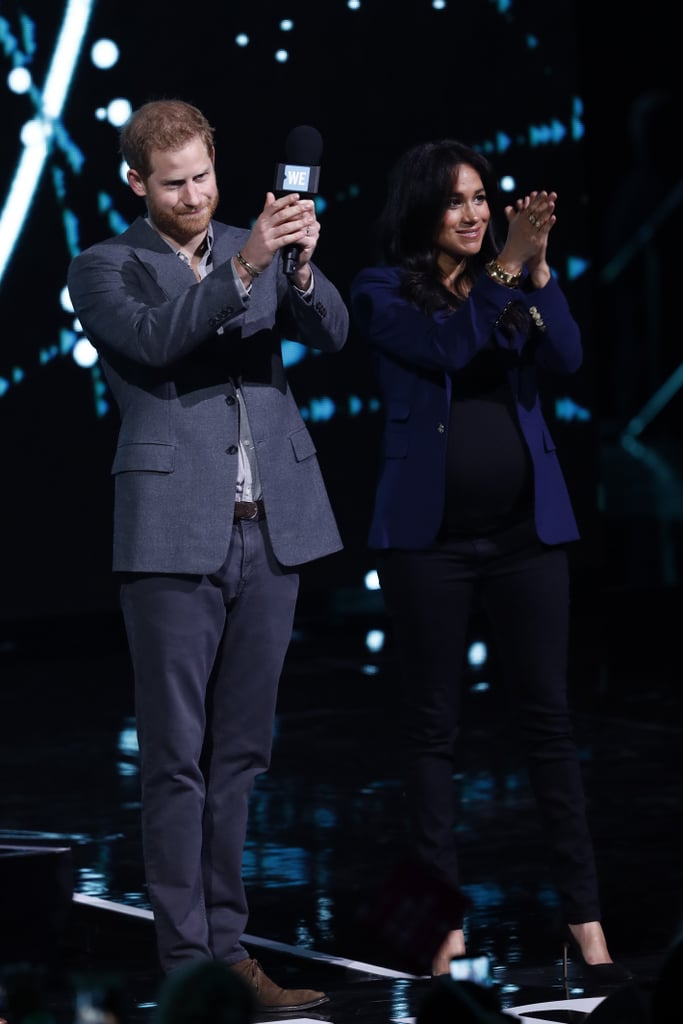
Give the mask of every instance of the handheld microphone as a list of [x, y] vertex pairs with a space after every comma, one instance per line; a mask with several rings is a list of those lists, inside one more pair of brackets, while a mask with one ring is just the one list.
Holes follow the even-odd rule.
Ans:
[[[292, 192], [297, 192], [303, 198], [312, 198], [317, 194], [320, 174], [320, 162], [323, 144], [321, 135], [313, 126], [301, 125], [290, 131], [285, 143], [285, 160], [276, 167], [274, 191], [277, 198]], [[284, 248], [282, 255], [284, 273], [290, 276], [296, 269], [298, 258], [298, 247], [293, 244]]]

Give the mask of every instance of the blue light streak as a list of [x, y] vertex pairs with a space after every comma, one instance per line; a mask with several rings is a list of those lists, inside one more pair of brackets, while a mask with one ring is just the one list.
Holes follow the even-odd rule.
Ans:
[[[56, 123], [61, 115], [81, 49], [95, 0], [68, 0], [59, 34], [42, 93], [38, 96], [36, 118], [26, 126], [22, 135], [24, 149], [16, 169], [0, 219], [0, 282], [9, 263], [40, 180], [55, 132], [60, 127]], [[0, 19], [0, 40], [5, 46], [12, 45], [15, 59], [23, 57], [5, 19]]]

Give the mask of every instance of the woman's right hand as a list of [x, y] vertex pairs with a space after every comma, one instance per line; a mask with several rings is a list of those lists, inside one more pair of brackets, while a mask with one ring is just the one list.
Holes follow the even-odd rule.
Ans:
[[504, 246], [497, 258], [497, 262], [509, 273], [518, 273], [526, 265], [534, 286], [538, 288], [543, 287], [550, 278], [550, 270], [546, 257], [549, 232], [556, 222], [555, 207], [557, 192], [535, 191], [516, 201], [515, 205], [505, 207], [505, 213], [508, 224], [508, 235]]

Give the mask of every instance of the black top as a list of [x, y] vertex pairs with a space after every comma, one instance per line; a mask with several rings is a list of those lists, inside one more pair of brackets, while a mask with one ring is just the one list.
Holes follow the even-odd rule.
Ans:
[[446, 472], [446, 506], [444, 524], [446, 535], [466, 537], [484, 536], [527, 519], [532, 515], [532, 478], [530, 460], [517, 420], [506, 371], [507, 353], [487, 347], [463, 370], [453, 374]]

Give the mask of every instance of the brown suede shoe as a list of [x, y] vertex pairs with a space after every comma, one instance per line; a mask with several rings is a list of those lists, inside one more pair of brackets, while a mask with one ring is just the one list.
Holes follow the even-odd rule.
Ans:
[[252, 958], [247, 958], [229, 966], [237, 974], [248, 984], [255, 994], [260, 1009], [270, 1012], [288, 1012], [293, 1010], [313, 1008], [329, 1001], [328, 996], [322, 992], [306, 989], [283, 989], [270, 979], [265, 973], [259, 962]]

